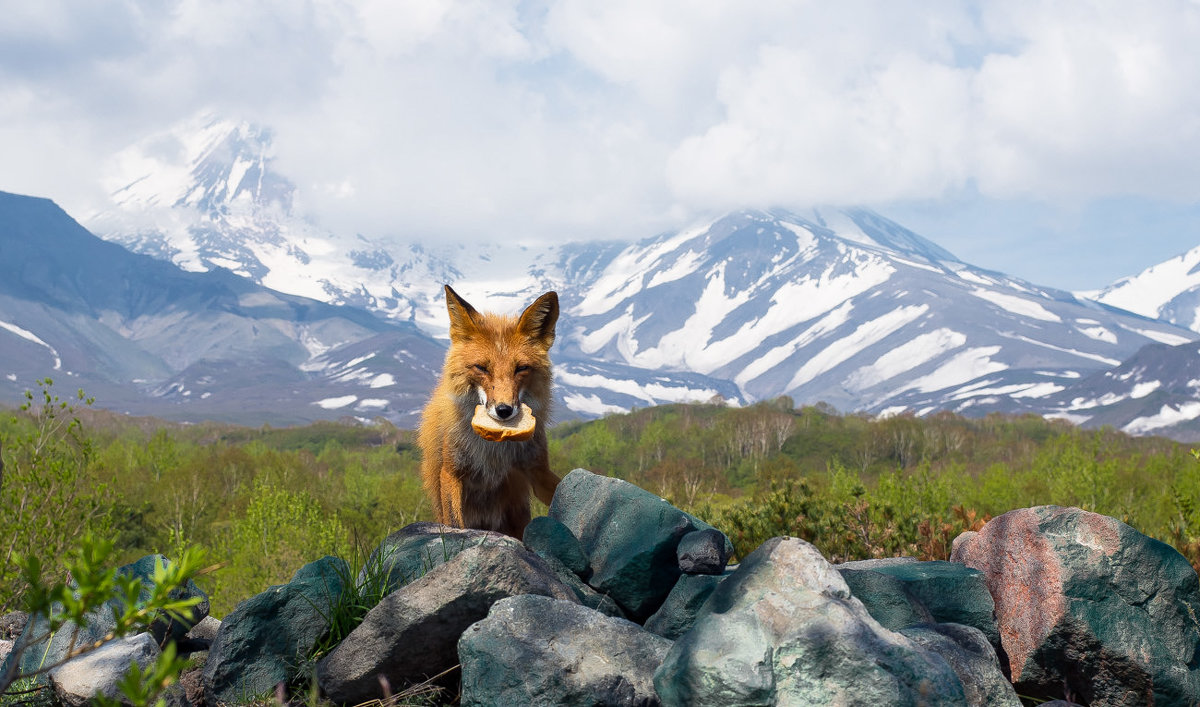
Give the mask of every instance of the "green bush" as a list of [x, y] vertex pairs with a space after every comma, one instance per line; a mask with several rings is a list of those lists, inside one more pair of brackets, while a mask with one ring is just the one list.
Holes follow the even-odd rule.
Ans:
[[0, 515], [7, 530], [0, 535], [0, 615], [18, 606], [27, 588], [16, 563], [17, 554], [31, 548], [37, 548], [42, 559], [39, 579], [46, 583], [63, 572], [62, 558], [87, 530], [105, 534], [110, 530], [112, 497], [106, 485], [96, 483], [88, 474], [94, 451], [92, 440], [84, 432], [76, 413], [75, 404], [91, 405], [91, 401], [80, 390], [74, 401], [60, 399], [54, 392], [52, 379], [38, 380], [39, 393], [27, 392], [25, 404], [0, 427]]

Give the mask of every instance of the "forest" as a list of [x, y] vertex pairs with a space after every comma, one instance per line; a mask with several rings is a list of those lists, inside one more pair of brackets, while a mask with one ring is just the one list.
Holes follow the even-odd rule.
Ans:
[[[551, 467], [562, 475], [577, 467], [631, 481], [724, 530], [743, 554], [771, 536], [786, 534], [808, 539], [832, 561], [899, 555], [945, 560], [956, 535], [1010, 509], [1045, 504], [1071, 505], [1112, 516], [1176, 547], [1195, 565], [1200, 564], [1200, 461], [1189, 447], [1167, 439], [1131, 437], [1112, 429], [1088, 430], [1034, 416], [897, 416], [879, 419], [779, 399], [739, 408], [708, 404], [680, 404], [637, 410], [596, 420], [564, 422], [551, 429]], [[212, 614], [221, 618], [241, 600], [286, 580], [304, 563], [329, 553], [360, 563], [387, 533], [432, 515], [421, 486], [414, 431], [399, 429], [384, 420], [327, 422], [286, 429], [172, 423], [96, 410], [82, 392], [68, 394], [44, 380], [21, 409], [0, 411], [0, 515], [9, 531], [0, 536], [0, 615], [18, 606], [24, 589], [13, 562], [24, 552], [39, 552], [48, 579], [63, 571], [55, 562], [86, 532], [113, 539], [122, 562], [154, 552], [177, 558], [187, 546], [200, 546], [220, 568], [198, 579], [212, 601]]]

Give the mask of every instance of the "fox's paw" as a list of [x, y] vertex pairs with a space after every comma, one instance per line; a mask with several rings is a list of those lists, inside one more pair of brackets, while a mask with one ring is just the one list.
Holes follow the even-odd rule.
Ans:
[[502, 441], [522, 441], [530, 439], [534, 433], [536, 420], [531, 410], [526, 404], [522, 403], [518, 414], [509, 420], [503, 421], [497, 421], [488, 415], [485, 405], [477, 405], [472, 420], [472, 427], [477, 434], [487, 440], [495, 442]]

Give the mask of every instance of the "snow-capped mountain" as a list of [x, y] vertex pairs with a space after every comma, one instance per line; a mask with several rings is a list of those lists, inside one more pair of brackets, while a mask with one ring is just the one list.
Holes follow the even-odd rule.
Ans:
[[113, 207], [84, 218], [89, 229], [134, 251], [170, 261], [189, 271], [225, 268], [280, 292], [379, 311], [396, 320], [412, 320], [414, 293], [397, 290], [397, 285], [424, 275], [440, 281], [458, 279], [456, 267], [421, 248], [388, 249], [362, 235], [341, 236], [323, 229], [304, 217], [297, 203], [297, 187], [273, 168], [271, 132], [264, 127], [204, 117], [149, 138], [114, 156], [111, 180]]
[[1169, 436], [1182, 441], [1200, 441], [1200, 345], [1191, 342], [1174, 346], [1159, 344], [1148, 345], [1120, 365], [1069, 384], [1066, 388], [1042, 401], [1050, 416], [1060, 417], [1088, 427], [1112, 426], [1134, 435], [1151, 434]]
[[[352, 306], [341, 306], [271, 290], [224, 268], [194, 273], [95, 237], [49, 200], [0, 193], [0, 402], [17, 403], [33, 382], [49, 375], [72, 390], [83, 388], [111, 409], [183, 420], [217, 419], [253, 424], [284, 424], [350, 416], [364, 418], [385, 417], [403, 426], [413, 426], [440, 371], [446, 347], [407, 321], [394, 321]], [[559, 419], [571, 417], [574, 409], [593, 415], [616, 409], [722, 396], [736, 400], [735, 386], [694, 374], [662, 375], [613, 364], [563, 362], [559, 367]]]
[[[445, 348], [408, 323], [388, 322], [368, 312], [275, 292], [225, 270], [186, 272], [169, 263], [134, 253], [92, 235], [49, 200], [0, 193], [0, 394], [11, 404], [36, 380], [50, 375], [67, 390], [84, 389], [110, 408], [177, 419], [222, 419], [256, 424], [296, 422], [347, 415], [373, 417], [380, 413], [404, 422], [424, 403]], [[364, 346], [372, 355], [358, 355]]]
[[1029, 402], [1062, 390], [1068, 382], [1115, 365], [1148, 343], [1180, 344], [1196, 337], [1188, 331], [962, 263], [948, 252], [872, 212], [852, 209], [806, 213], [746, 211], [631, 246], [615, 256], [571, 306], [572, 328], [565, 347], [568, 352], [650, 369], [693, 371], [734, 381], [749, 400], [787, 394], [799, 401], [826, 401], [843, 410], [894, 411], [1026, 409]]
[[1089, 297], [1103, 303], [1129, 310], [1148, 317], [1161, 319], [1200, 332], [1200, 246], [1174, 258], [1150, 267], [1138, 274], [1121, 279], [1098, 292], [1084, 293]]
[[105, 238], [190, 269], [227, 268], [261, 285], [331, 303], [366, 308], [390, 320], [413, 323], [434, 337], [444, 337], [446, 316], [440, 286], [448, 281], [478, 308], [516, 312], [545, 290], [558, 289], [563, 307], [555, 360], [565, 410], [585, 416], [661, 402], [723, 398], [736, 404], [786, 394], [801, 402], [825, 401], [841, 409], [877, 412], [950, 410], [979, 413], [994, 410], [1063, 412], [1055, 396], [1152, 344], [1180, 345], [1196, 339], [1191, 320], [1156, 321], [1161, 308], [1138, 307], [1110, 296], [1094, 301], [963, 263], [946, 250], [866, 208], [737, 212], [639, 242], [568, 243], [551, 246], [434, 244], [331, 234], [298, 213], [296, 187], [273, 170], [269, 130], [208, 119], [147, 141], [118, 156], [112, 209], [88, 221]]

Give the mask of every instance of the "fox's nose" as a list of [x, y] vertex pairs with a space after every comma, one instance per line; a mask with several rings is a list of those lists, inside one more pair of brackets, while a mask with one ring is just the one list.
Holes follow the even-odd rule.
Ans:
[[497, 416], [502, 420], [506, 420], [513, 415], [515, 411], [513, 407], [507, 404], [500, 403], [496, 406], [495, 411]]

